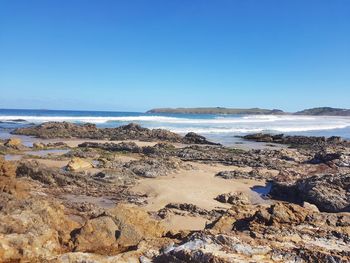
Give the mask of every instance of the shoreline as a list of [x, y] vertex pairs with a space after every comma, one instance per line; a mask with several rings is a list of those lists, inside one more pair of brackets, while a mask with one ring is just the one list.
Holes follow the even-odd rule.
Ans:
[[[139, 261], [142, 257], [156, 261], [162, 259], [170, 263], [184, 253], [190, 257], [198, 253], [206, 253], [216, 260], [227, 260], [238, 259], [242, 261], [258, 259], [274, 263], [272, 251], [285, 261], [288, 256], [283, 252], [291, 246], [295, 247], [293, 256], [302, 260], [305, 254], [320, 260], [327, 256], [342, 258], [345, 253], [350, 253], [350, 243], [346, 240], [350, 219], [350, 202], [347, 198], [346, 182], [350, 177], [350, 142], [337, 137], [326, 138], [316, 137], [257, 134], [241, 139], [250, 147], [242, 149], [213, 144], [210, 140], [195, 134], [183, 136], [161, 130], [154, 131], [135, 125], [130, 125], [99, 131], [95, 127], [61, 123], [35, 126], [24, 129], [25, 133], [47, 138], [19, 137], [25, 139], [26, 145], [14, 135], [12, 139], [0, 141], [1, 152], [5, 157], [20, 156], [21, 160], [4, 161], [0, 158], [5, 176], [0, 176], [0, 186], [5, 183], [7, 191], [0, 192], [4, 207], [0, 212], [1, 223], [8, 226], [15, 220], [19, 226], [11, 235], [0, 232], [0, 251], [6, 245], [6, 254], [0, 254], [0, 259], [8, 260], [23, 259], [16, 251], [27, 250], [29, 261], [35, 261], [38, 257], [55, 259], [51, 262], [64, 262], [64, 258], [70, 257], [76, 260], [112, 260], [120, 262]], [[30, 239], [33, 235], [38, 245], [21, 245], [21, 240]], [[257, 251], [249, 254], [232, 249], [237, 243], [242, 248]], [[48, 251], [44, 248], [48, 241], [55, 248]], [[40, 224], [23, 224], [23, 220], [41, 222]], [[76, 135], [87, 138], [56, 138]], [[192, 240], [204, 246], [192, 246]], [[313, 191], [307, 191], [310, 185], [314, 186]], [[188, 249], [183, 250], [182, 244], [187, 244]], [[41, 233], [53, 233], [49, 237]], [[224, 236], [227, 244], [220, 241]], [[16, 216], [19, 212], [26, 217]], [[269, 249], [261, 250], [261, 245]], [[100, 135], [102, 139], [92, 138]]]

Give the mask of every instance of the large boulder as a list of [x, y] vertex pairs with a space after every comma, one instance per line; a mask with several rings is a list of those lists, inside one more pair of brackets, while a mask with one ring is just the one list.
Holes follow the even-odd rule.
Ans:
[[272, 184], [270, 195], [275, 198], [297, 203], [308, 202], [317, 206], [320, 211], [329, 212], [350, 212], [350, 174], [326, 174], [324, 175], [318, 175], [303, 179], [298, 180], [294, 183], [282, 183], [276, 182]]
[[17, 138], [11, 138], [7, 140], [6, 140], [4, 144], [7, 147], [19, 150], [24, 147], [22, 144], [22, 143], [21, 139]]
[[74, 239], [75, 250], [80, 251], [96, 253], [104, 254], [107, 253], [119, 252], [119, 248], [117, 240], [119, 236], [119, 229], [111, 217], [107, 216], [99, 216], [99, 217], [88, 220], [82, 227], [73, 233]]
[[215, 199], [216, 200], [219, 202], [224, 203], [226, 203], [234, 205], [240, 205], [249, 204], [250, 202], [249, 197], [245, 194], [242, 192], [235, 192], [233, 193], [227, 193], [218, 195]]
[[186, 166], [179, 160], [175, 158], [144, 158], [142, 159], [128, 162], [124, 166], [129, 169], [138, 176], [142, 177], [153, 178], [160, 176], [164, 176], [168, 174], [173, 171], [175, 171], [180, 168], [184, 168], [188, 167]]
[[16, 168], [14, 164], [10, 162], [4, 160], [4, 158], [0, 156], [0, 177], [9, 177], [14, 178], [16, 175]]
[[0, 158], [0, 211], [3, 205], [5, 205], [8, 200], [15, 198], [21, 198], [25, 196], [26, 196], [26, 187], [22, 183], [17, 181], [16, 178], [16, 167], [13, 163], [6, 161], [1, 157]]
[[205, 137], [197, 134], [193, 132], [190, 132], [186, 134], [182, 140], [183, 143], [190, 144], [199, 144], [216, 145], [221, 145], [218, 143], [216, 143], [208, 141]]
[[86, 160], [77, 157], [73, 157], [70, 162], [67, 164], [66, 169], [69, 171], [74, 171], [79, 170], [92, 168], [93, 167], [92, 163]]
[[96, 218], [88, 220], [81, 228], [74, 231], [72, 240], [76, 251], [87, 252], [92, 252], [102, 254], [113, 254], [128, 250], [129, 248], [137, 246], [143, 239], [149, 239], [160, 238], [165, 234], [165, 230], [160, 222], [150, 218], [150, 216], [144, 211], [139, 208], [128, 205], [120, 204], [115, 208]]

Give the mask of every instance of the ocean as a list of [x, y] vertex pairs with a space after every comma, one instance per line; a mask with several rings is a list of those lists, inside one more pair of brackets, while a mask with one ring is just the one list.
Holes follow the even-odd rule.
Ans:
[[170, 130], [177, 133], [184, 134], [188, 132], [194, 132], [203, 135], [212, 140], [227, 145], [234, 145], [238, 140], [235, 136], [244, 135], [250, 133], [264, 132], [271, 133], [280, 133], [296, 135], [321, 136], [340, 136], [350, 140], [350, 117], [299, 116], [289, 115], [230, 115], [190, 114], [151, 114], [136, 112], [83, 111], [49, 110], [34, 110], [0, 109], [0, 134], [3, 138], [8, 136], [9, 132], [15, 128], [50, 121], [65, 121], [77, 123], [93, 123], [100, 127], [115, 127], [133, 122], [137, 123], [148, 128], [161, 128]]

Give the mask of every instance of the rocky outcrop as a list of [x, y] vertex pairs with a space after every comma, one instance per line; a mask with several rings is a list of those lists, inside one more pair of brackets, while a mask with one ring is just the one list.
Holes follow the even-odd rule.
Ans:
[[192, 235], [179, 245], [171, 245], [165, 249], [163, 253], [156, 257], [155, 261], [156, 263], [175, 262], [181, 263], [204, 262], [226, 263], [231, 262], [254, 262], [253, 259], [258, 258], [260, 262], [267, 262], [271, 257], [272, 249], [268, 246], [257, 245], [253, 246], [237, 237], [224, 234], [218, 234], [207, 232], [199, 232]]
[[160, 176], [164, 176], [170, 173], [170, 172], [174, 172], [180, 168], [184, 168], [189, 167], [183, 164], [182, 164], [181, 160], [179, 160], [175, 158], [159, 158], [155, 159], [151, 158], [142, 158], [144, 159], [132, 161], [128, 163], [127, 163], [123, 166], [129, 169], [138, 176], [150, 178], [152, 178]]
[[247, 172], [245, 171], [238, 170], [234, 170], [232, 171], [222, 171], [218, 173], [214, 176], [219, 177], [220, 177], [224, 179], [248, 179], [257, 178], [257, 176], [254, 176], [254, 171]]
[[21, 162], [18, 166], [16, 170], [16, 174], [19, 178], [23, 177], [27, 177], [44, 184], [50, 186], [63, 186], [68, 185], [74, 182], [74, 178], [63, 171], [59, 169], [50, 168], [44, 165], [42, 165], [35, 161], [30, 162]]
[[122, 252], [137, 246], [141, 241], [145, 239], [160, 238], [165, 234], [165, 230], [159, 222], [150, 218], [148, 214], [142, 210], [138, 208], [125, 205], [118, 205], [117, 207], [95, 218], [89, 220], [80, 228], [74, 231], [72, 240], [74, 245], [74, 251], [91, 252], [102, 254], [113, 254]]
[[0, 158], [0, 177], [5, 177], [14, 178], [16, 175], [16, 169], [15, 165], [9, 162], [5, 161], [3, 157], [1, 155]]
[[15, 177], [16, 177], [16, 168], [14, 164], [6, 161], [0, 156], [0, 211], [2, 208], [2, 206], [6, 204], [10, 200], [14, 198], [21, 198], [27, 195], [25, 185], [17, 181]]
[[57, 142], [45, 143], [47, 144], [40, 142], [34, 142], [33, 144], [33, 148], [39, 150], [46, 149], [50, 149], [65, 148], [69, 148], [67, 144], [63, 142]]
[[118, 170], [113, 170], [113, 172], [108, 172], [107, 170], [93, 174], [87, 174], [83, 171], [74, 172], [46, 166], [35, 161], [29, 162], [21, 162], [18, 166], [16, 172], [18, 178], [30, 178], [35, 181], [41, 183], [49, 193], [61, 194], [66, 193], [78, 195], [97, 196], [113, 196], [118, 199], [123, 190], [126, 185], [132, 185], [135, 181], [135, 174], [130, 171]]
[[37, 198], [32, 198], [22, 201], [15, 200], [10, 202], [0, 210], [0, 262], [38, 262], [42, 260], [64, 252], [69, 247], [70, 232], [76, 225], [64, 215], [63, 207], [53, 202], [44, 201]]
[[16, 178], [16, 167], [11, 163], [7, 162], [0, 158], [0, 262], [38, 262], [45, 258], [62, 253], [69, 247], [70, 232], [76, 225], [65, 215], [63, 206], [49, 199], [45, 200], [40, 196], [33, 197], [30, 192], [31, 186], [20, 178]]
[[275, 198], [297, 203], [308, 202], [317, 206], [320, 211], [331, 212], [350, 212], [350, 174], [327, 174], [325, 175], [318, 175], [303, 179], [298, 180], [294, 183], [281, 183], [277, 182], [273, 183], [270, 195]]
[[249, 262], [258, 259], [262, 262], [287, 262], [291, 261], [304, 262], [347, 262], [350, 255], [349, 242], [349, 235], [350, 217], [348, 213], [339, 215], [315, 212], [313, 209], [303, 208], [297, 205], [280, 203], [259, 207], [249, 205], [235, 206], [208, 227], [210, 231], [191, 236], [179, 246], [174, 246], [161, 255], [160, 258], [179, 259], [186, 259], [178, 262], [191, 262], [190, 258], [197, 255], [210, 257], [211, 262]]
[[317, 152], [311, 160], [309, 160], [309, 163], [314, 164], [319, 164], [323, 163], [325, 164], [329, 164], [334, 161], [337, 160], [341, 159], [342, 155], [339, 153], [333, 153], [321, 152]]
[[188, 133], [183, 137], [182, 142], [186, 144], [199, 144], [216, 145], [221, 145], [218, 143], [216, 143], [208, 141], [205, 137], [197, 134], [193, 132], [189, 132], [191, 133]]
[[256, 133], [258, 134], [250, 134], [242, 137], [243, 139], [250, 140], [258, 142], [273, 143], [284, 144], [299, 148], [324, 149], [322, 148], [336, 145], [339, 146], [350, 146], [350, 142], [347, 141], [335, 136], [327, 138], [326, 137], [306, 136], [288, 136], [281, 134], [274, 135], [272, 134]]
[[98, 128], [93, 124], [75, 124], [67, 122], [49, 122], [38, 125], [29, 127], [19, 128], [12, 132], [13, 134], [24, 135], [28, 135], [46, 139], [59, 138], [73, 138], [96, 139], [121, 140], [159, 141], [163, 141], [192, 144], [216, 144], [208, 141], [203, 137], [194, 133], [190, 133], [183, 137], [175, 133], [162, 129], [152, 129], [144, 128], [137, 124], [133, 123], [115, 128]]
[[142, 148], [137, 145], [136, 143], [132, 142], [111, 143], [103, 143], [89, 142], [85, 142], [83, 143], [78, 145], [78, 147], [85, 148], [93, 148], [100, 149], [112, 152], [125, 152], [140, 153], [142, 152]]

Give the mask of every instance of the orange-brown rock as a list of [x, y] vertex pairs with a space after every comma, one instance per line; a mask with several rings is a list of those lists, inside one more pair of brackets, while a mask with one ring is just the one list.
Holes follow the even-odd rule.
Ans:
[[83, 159], [76, 157], [74, 157], [67, 165], [67, 170], [72, 171], [78, 170], [81, 169], [85, 169], [92, 168], [92, 163]]
[[9, 197], [4, 195], [10, 195], [15, 195], [17, 198], [25, 196], [25, 192], [26, 187], [20, 182], [17, 181], [15, 177], [16, 177], [16, 167], [13, 163], [6, 161], [1, 157], [0, 158], [0, 198], [4, 203], [6, 199], [7, 201]]
[[75, 247], [75, 251], [113, 254], [127, 250], [131, 247], [135, 247], [143, 240], [153, 239], [161, 237], [165, 234], [165, 230], [159, 222], [153, 219], [144, 211], [133, 206], [120, 204], [117, 207], [98, 217], [88, 220], [81, 228], [74, 231], [73, 242]]
[[0, 262], [42, 262], [42, 260], [64, 252], [68, 244], [71, 230], [76, 226], [64, 213], [62, 206], [54, 202], [40, 200], [36, 197], [21, 201], [17, 200], [9, 202], [6, 206], [1, 209], [0, 218]]
[[3, 144], [7, 147], [15, 149], [21, 149], [23, 147], [21, 139], [17, 138], [11, 138], [9, 139]]

